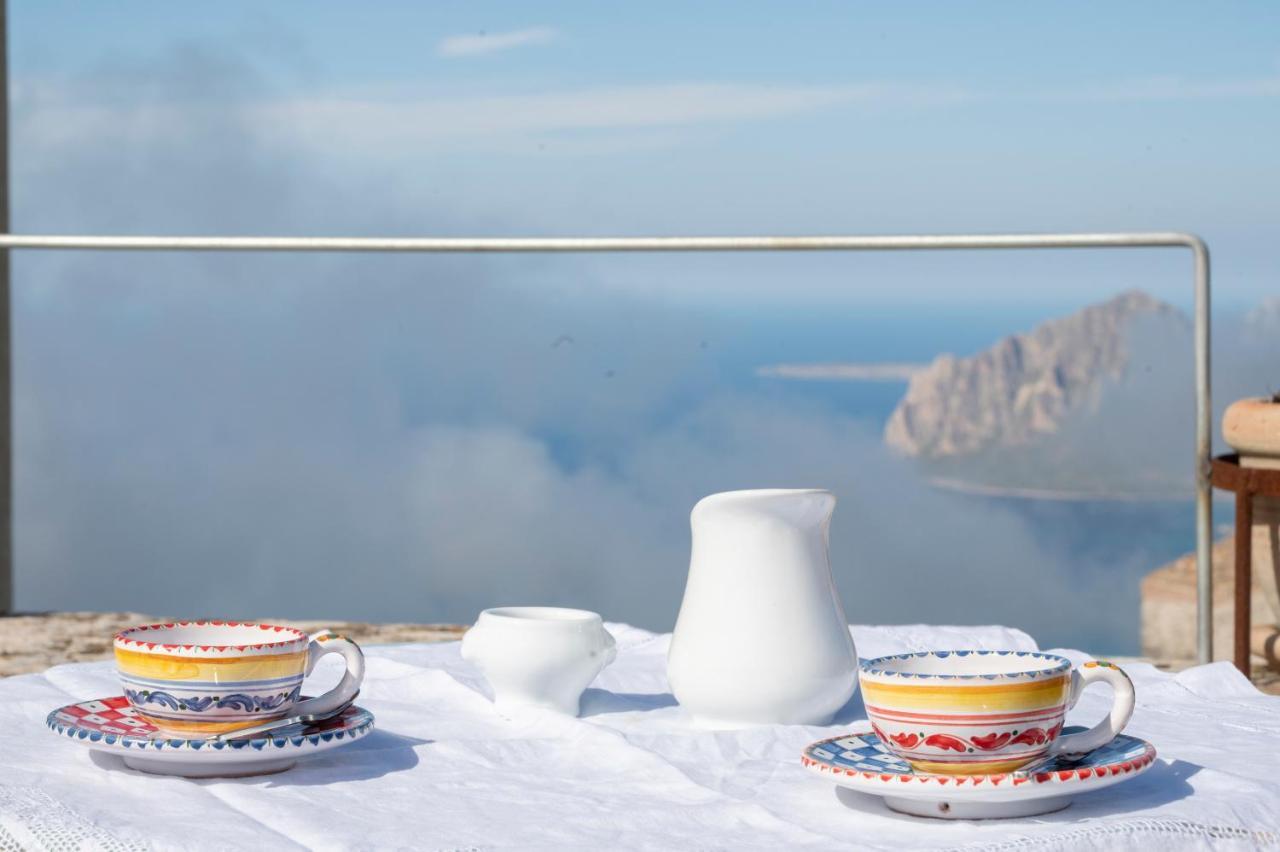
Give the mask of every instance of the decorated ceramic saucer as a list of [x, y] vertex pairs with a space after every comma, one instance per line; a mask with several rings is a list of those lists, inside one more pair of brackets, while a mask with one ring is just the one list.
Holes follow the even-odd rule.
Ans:
[[364, 737], [374, 729], [374, 717], [370, 712], [354, 705], [335, 718], [312, 724], [296, 724], [255, 736], [224, 742], [210, 743], [200, 739], [177, 738], [158, 733], [154, 726], [136, 715], [126, 696], [117, 696], [67, 705], [51, 712], [45, 721], [49, 728], [91, 749], [121, 756], [128, 767], [145, 772], [186, 777], [235, 777], [275, 773], [291, 768], [298, 759], [341, 746]]
[[887, 750], [874, 732], [848, 734], [810, 744], [802, 753], [803, 766], [843, 787], [883, 798], [889, 808], [906, 814], [948, 819], [969, 819], [1023, 817], [1053, 812], [1069, 806], [1073, 796], [1117, 784], [1149, 769], [1157, 755], [1153, 745], [1141, 739], [1122, 734], [1106, 745], [1077, 758], [1055, 757], [1049, 763], [1029, 766], [1029, 771], [1015, 771], [1001, 774], [947, 775], [917, 773], [910, 765]]

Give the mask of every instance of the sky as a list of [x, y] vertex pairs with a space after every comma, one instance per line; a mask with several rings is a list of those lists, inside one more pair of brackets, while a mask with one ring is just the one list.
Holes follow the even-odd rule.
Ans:
[[[671, 627], [688, 563], [688, 511], [700, 496], [727, 488], [822, 485], [838, 494], [831, 558], [851, 617], [861, 622], [957, 620], [1011, 622], [1058, 641], [1129, 647], [1137, 627], [1090, 603], [1102, 596], [1136, 602], [1136, 586], [1113, 595], [1115, 576], [1160, 562], [1149, 552], [1084, 567], [1048, 545], [1020, 513], [932, 490], [884, 453], [876, 420], [741, 378], [735, 369], [810, 358], [919, 361], [948, 349], [964, 354], [1042, 319], [1136, 286], [1186, 308], [1191, 274], [1184, 252], [761, 256], [421, 257], [19, 253], [14, 258], [17, 605], [23, 608], [145, 609], [163, 615], [328, 617], [468, 622], [486, 604], [577, 604], [658, 630]], [[9, 10], [14, 228], [21, 233], [459, 235], [826, 233], [1175, 229], [1198, 231], [1213, 247], [1216, 305], [1238, 313], [1275, 293], [1278, 174], [1271, 149], [1280, 116], [1279, 14], [1271, 5], [1071, 5], [1070, 14], [1018, 5], [781, 4], [603, 5], [250, 3], [205, 4], [13, 2]], [[1151, 412], [1171, 453], [1191, 441], [1184, 352], [1156, 401], [1124, 392], [1127, 440], [1147, 442]], [[903, 579], [934, 594], [902, 596]]]
[[[1244, 307], [1274, 289], [1277, 176], [1271, 150], [1280, 120], [1280, 11], [1266, 3], [1078, 4], [1049, 10], [1018, 4], [864, 4], [654, 3], [632, 8], [578, 4], [368, 4], [228, 2], [192, 8], [130, 1], [89, 8], [64, 2], [12, 3], [11, 60], [17, 113], [28, 116], [29, 145], [44, 146], [103, 115], [132, 114], [120, 143], [198, 123], [214, 110], [236, 106], [264, 148], [321, 162], [325, 168], [448, 212], [447, 222], [404, 223], [402, 231], [494, 234], [849, 233], [1072, 230], [1193, 230], [1213, 246], [1219, 305]], [[879, 282], [892, 275], [906, 296], [956, 302], [1018, 298], [1058, 306], [1113, 292], [1126, 279], [1187, 303], [1186, 260], [1166, 252], [1080, 255], [726, 259], [601, 261], [606, 283], [665, 300], [886, 300]], [[247, 203], [219, 230], [257, 234], [273, 224]], [[19, 196], [17, 226], [61, 231], [72, 223], [50, 219]], [[128, 230], [172, 231], [178, 223], [165, 216], [141, 214]], [[351, 232], [352, 218], [333, 211], [315, 225], [323, 232]], [[114, 219], [93, 223], [110, 232], [125, 225]], [[803, 277], [803, 286], [779, 287], [786, 277]], [[325, 187], [304, 189], [325, 205]]]

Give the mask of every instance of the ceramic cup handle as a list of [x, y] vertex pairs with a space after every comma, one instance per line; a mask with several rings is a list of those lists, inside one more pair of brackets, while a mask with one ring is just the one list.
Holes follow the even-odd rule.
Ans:
[[1131, 680], [1120, 668], [1109, 662], [1100, 660], [1083, 663], [1082, 669], [1073, 670], [1068, 705], [1073, 707], [1080, 695], [1089, 684], [1096, 682], [1106, 682], [1113, 688], [1113, 702], [1109, 715], [1091, 729], [1087, 731], [1065, 735], [1058, 739], [1051, 750], [1052, 754], [1078, 754], [1088, 752], [1105, 745], [1117, 736], [1129, 721], [1135, 705], [1135, 691]]
[[311, 636], [305, 673], [310, 675], [320, 658], [331, 653], [341, 654], [346, 662], [346, 670], [338, 685], [322, 695], [295, 703], [292, 715], [313, 714], [322, 715], [333, 711], [352, 700], [359, 691], [364, 673], [364, 657], [357, 644], [343, 636], [326, 630]]

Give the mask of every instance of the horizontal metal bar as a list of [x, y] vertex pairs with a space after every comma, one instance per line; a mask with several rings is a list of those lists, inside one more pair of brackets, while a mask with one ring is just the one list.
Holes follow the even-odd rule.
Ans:
[[1208, 247], [1197, 235], [1181, 232], [895, 235], [863, 236], [741, 236], [663, 237], [530, 238], [245, 237], [30, 235], [0, 235], [0, 249], [144, 250], [157, 251], [248, 251], [465, 253], [792, 251], [850, 251], [1186, 247], [1193, 252], [1195, 313], [1196, 467], [1197, 655], [1200, 663], [1210, 662], [1212, 650], [1212, 585], [1211, 562], [1212, 507], [1210, 477], [1212, 431], [1210, 397], [1210, 275]]
[[747, 251], [849, 251], [1048, 248], [1147, 247], [1182, 246], [1199, 250], [1204, 244], [1193, 234], [1174, 232], [1119, 233], [890, 235], [876, 236], [706, 236], [700, 237], [476, 238], [289, 237], [0, 235], [0, 248], [186, 251], [412, 252], [469, 253]]

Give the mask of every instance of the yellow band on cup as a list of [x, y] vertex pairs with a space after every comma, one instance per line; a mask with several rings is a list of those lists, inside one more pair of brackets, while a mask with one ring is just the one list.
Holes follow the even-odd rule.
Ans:
[[861, 683], [866, 703], [894, 710], [947, 710], [959, 713], [967, 711], [1021, 711], [1057, 706], [1065, 701], [1069, 684], [1068, 676], [1026, 683], [979, 685], [931, 685], [898, 683], [890, 684], [865, 680]]
[[202, 681], [225, 683], [273, 679], [301, 674], [306, 666], [307, 650], [282, 654], [236, 657], [221, 659], [172, 656], [136, 652], [117, 648], [115, 652], [117, 667], [121, 673], [149, 679], [181, 681]]

